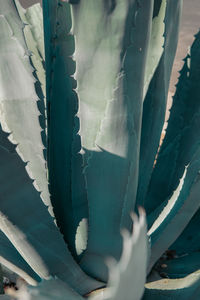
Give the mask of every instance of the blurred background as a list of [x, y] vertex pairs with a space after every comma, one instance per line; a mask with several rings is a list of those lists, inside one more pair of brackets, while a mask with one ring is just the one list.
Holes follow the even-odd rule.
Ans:
[[[194, 34], [199, 30], [200, 26], [200, 0], [183, 0], [183, 10], [181, 26], [178, 48], [171, 79], [170, 89], [169, 100], [169, 106], [170, 104], [170, 98], [172, 94], [173, 94], [175, 89], [174, 87], [176, 82], [177, 82], [178, 72], [181, 69], [182, 65], [182, 60], [186, 55], [188, 48], [192, 43]], [[42, 0], [20, 0], [20, 1], [25, 8], [35, 3], [42, 2]], [[177, 1], [175, 0], [170, 0], [173, 1]]]
[[41, 4], [42, 0], [19, 0], [24, 7], [26, 8], [34, 4], [35, 3], [36, 3], [40, 2]]
[[[174, 90], [174, 84], [176, 83], [178, 74], [177, 75], [178, 70], [180, 70], [182, 66], [182, 60], [186, 55], [189, 47], [192, 43], [194, 39], [194, 34], [196, 34], [200, 28], [200, 0], [183, 0], [183, 9], [181, 26], [180, 30], [179, 43], [173, 71], [172, 76], [171, 85], [170, 89], [172, 93]], [[173, 1], [175, 0], [170, 0]]]

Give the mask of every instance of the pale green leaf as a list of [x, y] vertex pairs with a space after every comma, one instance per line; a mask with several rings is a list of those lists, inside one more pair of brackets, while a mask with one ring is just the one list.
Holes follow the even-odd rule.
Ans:
[[40, 280], [39, 276], [36, 275], [36, 274], [22, 257], [2, 231], [0, 231], [0, 264], [4, 265], [6, 267], [26, 280], [28, 283], [32, 285], [36, 285], [36, 282]]
[[186, 169], [177, 189], [174, 192], [172, 196], [169, 200], [164, 202], [156, 212], [154, 218], [157, 214], [158, 216], [148, 233], [150, 235], [152, 244], [152, 253], [150, 262], [149, 266], [149, 270], [164, 252], [164, 251], [170, 247], [182, 232], [193, 216], [200, 207], [199, 195], [200, 191], [200, 179], [199, 175], [200, 163], [199, 157], [200, 151], [198, 150], [193, 158], [192, 162], [190, 164]]
[[146, 68], [145, 74], [144, 89], [144, 98], [145, 98], [150, 82], [153, 76], [158, 65], [164, 50], [164, 43], [165, 37], [164, 39], [165, 27], [165, 21], [164, 23], [165, 18], [167, 2], [167, 0], [162, 0], [159, 13], [158, 15], [153, 18], [152, 25], [151, 34], [148, 52]]
[[74, 291], [73, 292], [72, 288], [60, 280], [56, 279], [51, 279], [47, 281], [43, 280], [37, 287], [27, 287], [29, 288], [24, 287], [20, 290], [19, 291], [17, 299], [22, 300], [21, 297], [25, 297], [22, 299], [27, 300], [78, 300], [84, 300], [84, 298], [82, 297]]
[[29, 54], [25, 41], [23, 33], [23, 25], [20, 19], [13, 1], [11, 0], [6, 1], [0, 0], [0, 37], [1, 41], [0, 48], [0, 119], [3, 130], [10, 133], [9, 139], [17, 145], [17, 151], [25, 162], [28, 162], [26, 168], [31, 178], [33, 178], [35, 187], [41, 192], [41, 196], [46, 205], [50, 205], [49, 195], [45, 161], [43, 155], [43, 151], [44, 147], [42, 142], [41, 133], [41, 128], [39, 122], [39, 117], [40, 113], [37, 106], [38, 96], [36, 93], [36, 80], [33, 74], [34, 69], [31, 66]]
[[199, 81], [200, 75], [200, 31], [195, 36], [195, 38], [190, 50], [184, 60], [184, 64], [180, 74], [175, 95], [174, 96], [165, 136], [157, 158], [157, 162], [153, 170], [146, 201], [146, 210], [151, 212], [163, 202], [167, 198], [171, 195], [178, 185], [179, 180], [183, 174], [185, 166], [189, 164], [194, 154], [199, 147], [200, 141], [199, 137], [200, 117]]
[[48, 279], [52, 276], [56, 276], [69, 284], [76, 290], [82, 294], [90, 292], [91, 290], [102, 286], [102, 284], [88, 277], [80, 268], [73, 259], [58, 229], [44, 204], [41, 200], [40, 195], [33, 186], [32, 182], [25, 169], [25, 164], [21, 159], [9, 141], [4, 142], [7, 138], [5, 133], [0, 131], [1, 138], [0, 153], [0, 163], [1, 167], [0, 176], [0, 228], [8, 238], [23, 258], [38, 275], [44, 279]]
[[44, 41], [43, 24], [42, 9], [39, 3], [32, 6], [25, 10], [20, 4], [18, 0], [15, 0], [16, 5], [21, 19], [24, 24], [24, 26], [23, 30], [25, 39], [28, 49], [31, 53], [30, 60], [31, 60], [36, 71], [37, 77], [40, 83], [42, 88], [43, 94], [44, 96], [46, 93], [46, 84], [45, 79], [44, 60], [45, 60], [44, 53]]
[[118, 263], [114, 260], [108, 260], [109, 264], [109, 276], [108, 285], [106, 289], [102, 292], [96, 295], [89, 298], [89, 300], [140, 300], [143, 294], [145, 281], [146, 281], [146, 271], [147, 265], [148, 247], [146, 227], [145, 215], [142, 209], [138, 219], [135, 215], [133, 219], [134, 221], [133, 234], [130, 234], [126, 231], [123, 232], [123, 249], [121, 258]]
[[200, 247], [200, 230], [199, 232], [200, 224], [200, 209], [199, 209], [189, 223], [183, 232], [171, 247], [171, 249], [175, 250], [178, 255], [182, 255], [186, 253], [190, 253], [199, 251]]
[[107, 281], [107, 267], [103, 267], [105, 256], [110, 255], [119, 260], [122, 244], [120, 233], [120, 228], [131, 229], [130, 211], [134, 210], [137, 187], [140, 136], [143, 99], [143, 88], [146, 58], [149, 41], [153, 10], [153, 1], [128, 1], [120, 0], [114, 5], [109, 2], [87, 0], [72, 6], [73, 14], [73, 32], [75, 36], [76, 48], [74, 56], [76, 63], [77, 92], [79, 99], [80, 132], [82, 143], [85, 169], [84, 174], [86, 179], [89, 208], [89, 231], [87, 248], [81, 260], [81, 266], [88, 273], [104, 281]]
[[[147, 196], [147, 193], [153, 170], [154, 170], [154, 164], [160, 143], [161, 135], [165, 119], [168, 91], [173, 63], [175, 56], [177, 47], [181, 13], [182, 9], [182, 0], [173, 1], [167, 0], [167, 3], [165, 16], [164, 51], [150, 83], [143, 106], [142, 128], [140, 145], [139, 180], [137, 194], [137, 205], [144, 206], [147, 212], [147, 216], [149, 213], [149, 207], [154, 206], [157, 201], [157, 197], [153, 196], [150, 200]], [[160, 0], [154, 0], [154, 8], [158, 9], [161, 2]], [[155, 183], [155, 192], [159, 186]], [[160, 179], [164, 177], [161, 175]], [[166, 178], [168, 181], [168, 176]]]
[[142, 300], [191, 300], [197, 300], [199, 299], [200, 287], [200, 272], [199, 270], [183, 278], [179, 279], [167, 279], [167, 278], [148, 283], [146, 284], [146, 288], [144, 296]]
[[70, 8], [69, 4], [60, 0], [50, 1], [44, 0], [43, 5], [45, 41], [45, 54], [46, 58], [45, 62], [46, 70], [46, 89], [48, 108], [47, 112], [48, 118], [48, 151], [47, 155], [49, 176], [49, 185], [52, 202], [58, 226], [63, 234], [74, 257], [77, 257], [75, 242], [75, 237], [77, 229], [81, 220], [88, 217], [88, 205], [84, 179], [82, 173], [82, 157], [79, 152], [81, 149], [81, 141], [78, 133], [79, 129], [79, 120], [76, 115], [78, 108], [78, 101], [77, 96], [74, 90], [76, 83], [73, 77], [76, 66], [72, 58], [74, 50], [74, 38], [70, 32], [71, 26], [71, 21]]

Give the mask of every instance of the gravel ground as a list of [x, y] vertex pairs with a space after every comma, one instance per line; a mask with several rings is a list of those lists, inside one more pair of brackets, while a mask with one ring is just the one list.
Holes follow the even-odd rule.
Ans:
[[[179, 41], [176, 58], [174, 64], [172, 75], [170, 90], [173, 94], [174, 90], [174, 85], [177, 81], [178, 72], [181, 68], [183, 63], [182, 64], [182, 60], [186, 55], [189, 47], [192, 43], [194, 34], [197, 33], [200, 27], [200, 0], [183, 0], [183, 9], [181, 26], [180, 30]], [[170, 0], [173, 1], [175, 0]]]
[[[183, 0], [183, 8], [181, 24], [180, 29], [179, 41], [178, 45], [177, 52], [173, 67], [170, 85], [168, 100], [168, 108], [166, 112], [166, 120], [168, 120], [169, 116], [169, 110], [172, 104], [172, 97], [175, 91], [175, 85], [177, 81], [179, 75], [178, 71], [180, 71], [182, 67], [183, 63], [183, 60], [187, 54], [188, 50], [194, 39], [194, 35], [197, 33], [200, 28], [200, 0]], [[167, 125], [168, 124], [165, 124], [165, 129]], [[170, 0], [173, 1], [175, 0]]]

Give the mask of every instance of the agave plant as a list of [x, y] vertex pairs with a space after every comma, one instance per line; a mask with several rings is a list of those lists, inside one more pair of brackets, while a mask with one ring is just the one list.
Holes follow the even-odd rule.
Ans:
[[[0, 199], [0, 263], [23, 278], [28, 284], [25, 290], [21, 289], [14, 295], [20, 299], [42, 300], [53, 299], [80, 300], [86, 298], [101, 300], [129, 300], [200, 299], [200, 235], [198, 230], [200, 222], [200, 141], [199, 137], [200, 115], [199, 83], [200, 77], [200, 32], [195, 37], [194, 42], [181, 70], [165, 136], [160, 148], [160, 141], [164, 124], [170, 76], [177, 46], [182, 0], [73, 0], [69, 1], [53, 0], [43, 0], [43, 11], [38, 3], [25, 11], [16, 0], [0, 0]], [[9, 299], [7, 295], [1, 295], [2, 299]]]

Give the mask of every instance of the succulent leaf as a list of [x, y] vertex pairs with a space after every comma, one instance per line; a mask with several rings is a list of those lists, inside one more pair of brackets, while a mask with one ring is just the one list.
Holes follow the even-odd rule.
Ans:
[[154, 3], [153, 17], [154, 19], [157, 15], [158, 17], [159, 11], [160, 13], [160, 9], [162, 2], [162, 0], [155, 0]]
[[[38, 3], [31, 6], [26, 9], [26, 10], [22, 8], [23, 7], [19, 4], [19, 0], [15, 0], [16, 5], [22, 21], [30, 28], [31, 34], [35, 44], [35, 46], [38, 50], [38, 52], [40, 56], [43, 61], [45, 60], [44, 45], [44, 41], [43, 22], [43, 17], [41, 5]], [[28, 34], [24, 36], [28, 38], [29, 33], [26, 33]]]
[[165, 299], [174, 300], [179, 300], [177, 299], [186, 300], [198, 300], [199, 298], [200, 284], [200, 272], [199, 270], [183, 278], [179, 279], [167, 279], [167, 278], [146, 284], [146, 288], [144, 296], [141, 300], [167, 300]]
[[[152, 211], [154, 209], [168, 197], [177, 186], [180, 179], [184, 171], [185, 166], [189, 164], [200, 143], [198, 132], [200, 124], [200, 104], [199, 89], [200, 67], [200, 32], [196, 36], [190, 52], [186, 58], [182, 71], [180, 72], [180, 76], [176, 92], [174, 97], [165, 137], [161, 149], [160, 149], [156, 165], [153, 172], [147, 196], [147, 200]], [[162, 173], [162, 178], [160, 177]]]
[[78, 107], [78, 102], [76, 93], [74, 90], [76, 83], [73, 77], [76, 67], [72, 57], [74, 50], [74, 38], [70, 32], [71, 26], [70, 5], [59, 0], [53, 1], [44, 0], [43, 3], [45, 42], [46, 66], [46, 79], [48, 111], [48, 161], [50, 188], [51, 197], [57, 222], [74, 257], [77, 255], [75, 247], [75, 237], [78, 226], [82, 219], [88, 217], [88, 209], [84, 178], [82, 174], [82, 157], [79, 152], [81, 150], [80, 137], [78, 134], [79, 126], [79, 121], [76, 115]]
[[0, 120], [3, 130], [10, 133], [9, 139], [17, 145], [16, 149], [24, 161], [28, 162], [26, 168], [31, 177], [35, 180], [34, 185], [41, 193], [41, 197], [46, 204], [50, 205], [48, 186], [45, 162], [43, 155], [43, 151], [44, 147], [42, 142], [41, 133], [41, 128], [39, 122], [39, 117], [40, 113], [37, 106], [38, 96], [35, 89], [36, 85], [36, 80], [33, 75], [34, 69], [31, 67], [29, 53], [25, 41], [23, 33], [23, 24], [20, 19], [13, 1], [9, 0], [8, 1], [0, 0], [0, 38], [1, 38], [0, 53]]
[[[1, 167], [0, 178], [0, 200], [0, 228], [12, 243], [19, 253], [37, 274], [42, 278], [47, 279], [51, 276], [56, 276], [69, 284], [81, 294], [85, 294], [94, 289], [103, 285], [86, 276], [72, 258], [71, 254], [63, 240], [61, 235], [54, 223], [44, 204], [41, 200], [40, 195], [32, 185], [32, 181], [29, 177], [25, 169], [25, 164], [18, 155], [16, 151], [9, 152], [6, 148], [9, 141], [7, 140], [0, 149], [0, 163]], [[5, 133], [1, 132], [4, 137], [1, 141], [6, 139]]]
[[[166, 12], [167, 0], [162, 0], [160, 6], [158, 15], [153, 18], [152, 23], [151, 35], [149, 45], [147, 61], [145, 74], [144, 89], [144, 98], [145, 98], [150, 82], [157, 68], [164, 50], [164, 43], [165, 37], [164, 39], [165, 27], [165, 21], [164, 23]], [[154, 9], [155, 11], [156, 7], [160, 1], [156, 0], [155, 2], [154, 0]]]
[[[182, 0], [43, 0], [43, 19], [41, 6], [36, 5], [26, 10], [22, 8], [17, 0], [0, 0], [0, 217], [0, 262], [27, 280], [33, 287], [21, 288], [16, 294], [17, 299], [36, 300], [82, 300], [89, 296], [89, 300], [169, 300], [198, 300], [200, 291], [200, 236], [198, 230], [200, 219], [200, 142], [198, 132], [200, 125], [199, 79], [200, 75], [200, 31], [196, 36], [180, 75], [164, 141], [159, 148], [160, 137], [164, 122], [170, 76], [177, 45]], [[130, 214], [138, 204], [143, 205], [147, 211], [148, 233], [144, 209], [138, 208], [139, 217]], [[166, 256], [173, 250], [176, 257]], [[147, 281], [145, 286], [146, 275], [151, 271]], [[4, 299], [11, 299], [6, 296], [0, 296]], [[50, 188], [51, 200], [49, 194], [48, 183]]]
[[[21, 19], [24, 24], [23, 33], [24, 31], [24, 36], [28, 49], [31, 53], [30, 58], [36, 72], [36, 74], [41, 86], [43, 94], [44, 98], [46, 93], [45, 84], [46, 84], [45, 80], [44, 59], [45, 61], [44, 52], [44, 41], [43, 24], [42, 9], [39, 3], [34, 5], [30, 7], [25, 10], [20, 4], [18, 0], [15, 0], [16, 6]], [[45, 105], [46, 107], [46, 102]]]
[[193, 216], [196, 213], [200, 206], [199, 196], [200, 190], [200, 177], [199, 179], [200, 161], [199, 159], [200, 155], [200, 150], [198, 150], [192, 160], [190, 164], [186, 169], [177, 189], [169, 200], [165, 202], [165, 209], [161, 204], [161, 209], [162, 211], [159, 216], [155, 221], [148, 233], [151, 237], [152, 249], [152, 253], [149, 266], [149, 271], [157, 260], [174, 242], [179, 236], [182, 232]]
[[44, 281], [44, 280], [36, 287], [31, 287], [21, 292], [22, 294], [27, 295], [27, 299], [30, 300], [65, 300], [63, 299], [72, 300], [82, 300], [86, 299], [82, 297], [78, 294], [72, 290], [70, 286], [60, 280], [56, 279], [49, 279], [51, 280]]
[[[145, 216], [144, 212], [140, 208], [139, 213], [139, 218], [135, 214], [133, 218], [134, 223], [133, 228], [133, 233], [130, 234], [127, 230], [123, 231], [123, 248], [122, 255], [118, 263], [114, 260], [108, 259], [109, 271], [109, 276], [108, 285], [106, 289], [100, 294], [100, 293], [95, 296], [91, 296], [88, 300], [119, 300], [123, 299], [128, 300], [140, 300], [143, 294], [144, 288], [144, 284], [146, 279], [146, 275], [148, 247]], [[134, 276], [133, 278], [132, 273], [134, 269]]]
[[171, 249], [174, 249], [178, 255], [182, 255], [188, 253], [196, 252], [200, 250], [200, 234], [199, 230], [200, 226], [200, 209], [199, 209], [192, 219], [183, 232], [171, 247]]
[[[118, 259], [120, 258], [122, 242], [120, 234], [120, 228], [131, 228], [130, 210], [134, 210], [134, 199], [136, 198], [139, 148], [141, 121], [144, 75], [153, 9], [153, 1], [118, 1], [113, 7], [109, 1], [82, 1], [77, 5], [72, 6], [73, 14], [73, 32], [75, 36], [76, 46], [75, 58], [77, 66], [76, 70], [77, 88], [80, 104], [78, 115], [80, 116], [80, 131], [84, 154], [84, 173], [86, 178], [89, 209], [89, 231], [87, 248], [81, 260], [81, 267], [90, 274], [105, 281], [107, 280], [107, 267], [103, 268], [105, 256], [110, 255]], [[96, 36], [91, 32], [90, 27], [97, 31]], [[86, 88], [89, 82], [90, 88]]]
[[160, 141], [161, 133], [163, 128], [165, 117], [167, 98], [169, 85], [172, 66], [176, 51], [177, 45], [181, 12], [182, 0], [173, 1], [167, 0], [167, 3], [165, 17], [165, 31], [164, 36], [165, 40], [163, 53], [158, 66], [155, 72], [148, 89], [144, 102], [143, 110], [142, 127], [140, 150], [140, 160], [139, 181], [137, 195], [137, 205], [145, 206], [148, 215], [151, 206], [155, 206], [155, 198], [149, 199], [146, 195], [151, 177], [156, 156]]
[[[161, 260], [161, 264], [159, 268], [159, 271], [164, 273], [166, 277], [171, 278], [182, 278], [200, 269], [200, 253], [196, 252], [188, 254], [178, 257], [176, 251], [175, 253], [176, 257], [172, 259], [165, 260]], [[165, 266], [164, 267], [164, 268], [161, 267]]]
[[33, 271], [27, 263], [22, 257], [13, 245], [8, 239], [3, 232], [0, 231], [0, 264], [1, 264], [5, 266], [26, 280], [29, 284], [34, 285], [35, 285], [37, 281], [40, 281], [40, 277]]

